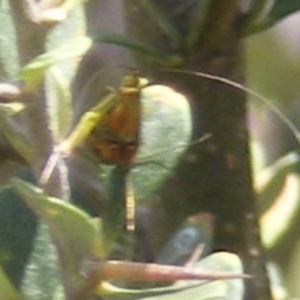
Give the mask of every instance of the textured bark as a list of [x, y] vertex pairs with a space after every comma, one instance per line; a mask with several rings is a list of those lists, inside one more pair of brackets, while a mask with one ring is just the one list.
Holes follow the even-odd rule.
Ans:
[[[270, 299], [267, 277], [264, 262], [264, 256], [260, 242], [251, 174], [249, 146], [249, 135], [247, 127], [247, 116], [245, 95], [229, 86], [190, 75], [180, 75], [175, 73], [163, 71], [156, 65], [148, 61], [141, 55], [137, 55], [136, 60], [143, 73], [152, 75], [154, 79], [161, 83], [169, 84], [184, 92], [191, 100], [194, 122], [194, 140], [206, 133], [212, 133], [211, 139], [204, 144], [191, 147], [178, 169], [164, 187], [159, 196], [162, 203], [162, 207], [166, 213], [157, 225], [159, 227], [157, 240], [162, 241], [185, 217], [198, 211], [210, 211], [216, 218], [216, 227], [214, 245], [214, 250], [225, 250], [237, 253], [243, 258], [246, 272], [255, 278], [247, 283], [247, 291], [245, 299]], [[136, 40], [161, 51], [168, 55], [184, 53], [181, 69], [206, 72], [224, 77], [242, 83], [244, 76], [241, 37], [239, 33], [238, 21], [240, 17], [238, 0], [226, 1], [215, 0], [210, 3], [202, 30], [199, 34], [196, 42], [191, 48], [185, 49], [181, 47], [176, 48], [156, 26], [137, 2], [127, 0], [125, 6], [126, 10], [129, 35]], [[165, 1], [159, 1], [168, 7], [168, 17], [173, 18], [176, 4]], [[182, 23], [187, 15], [182, 12]], [[180, 26], [180, 18], [176, 25]]]

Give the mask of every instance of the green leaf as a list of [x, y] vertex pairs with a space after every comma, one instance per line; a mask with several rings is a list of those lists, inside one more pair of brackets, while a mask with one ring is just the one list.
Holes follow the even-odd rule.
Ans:
[[193, 10], [193, 14], [190, 19], [191, 19], [191, 23], [190, 23], [188, 32], [186, 38], [185, 43], [188, 49], [191, 49], [195, 44], [198, 40], [203, 30], [203, 27], [205, 23], [211, 2], [211, 0], [203, 0], [201, 1], [197, 1], [195, 6]]
[[31, 252], [26, 264], [22, 280], [21, 289], [22, 293], [27, 299], [34, 300], [52, 300], [57, 289], [62, 289], [61, 276], [60, 278], [59, 270], [58, 257], [57, 252], [50, 237], [48, 228], [44, 224], [40, 224], [36, 233], [32, 251]]
[[9, 115], [14, 114], [23, 109], [23, 103], [10, 103], [4, 104], [0, 104], [0, 130], [3, 135], [12, 146], [27, 162], [31, 162], [32, 155], [32, 151], [31, 146], [28, 142], [27, 138], [24, 134], [23, 129], [11, 119]]
[[287, 175], [291, 173], [296, 171], [299, 166], [300, 158], [298, 154], [294, 152], [291, 152], [279, 159], [273, 164], [267, 168], [260, 171], [255, 177], [255, 189], [257, 193], [259, 210], [260, 214], [262, 214], [271, 207], [275, 200], [281, 192], [286, 180]]
[[142, 89], [141, 97], [142, 107], [141, 139], [139, 149], [136, 158], [136, 165], [133, 166], [129, 176], [132, 181], [135, 197], [139, 200], [144, 200], [159, 187], [162, 182], [170, 175], [170, 173], [176, 166], [189, 145], [191, 140], [192, 128], [192, 124], [190, 108], [188, 101], [185, 96], [166, 86], [160, 85], [154, 85]]
[[53, 130], [54, 135], [57, 140], [61, 140], [65, 136], [70, 123], [72, 113], [70, 107], [71, 99], [70, 84], [69, 80], [65, 77], [63, 73], [59, 68], [51, 67], [49, 70], [48, 76], [45, 78], [47, 79], [48, 95], [47, 100], [51, 118], [51, 127]]
[[293, 224], [296, 220], [300, 205], [300, 179], [299, 175], [295, 173], [290, 173], [286, 178], [282, 189], [275, 199], [273, 205], [260, 217], [261, 232], [263, 243], [268, 249], [272, 248], [279, 243], [289, 230]]
[[62, 6], [66, 9], [70, 10], [71, 9], [78, 5], [88, 1], [89, 0], [66, 0], [64, 1]]
[[[152, 300], [203, 300], [215, 299], [223, 300], [239, 300], [243, 298], [244, 288], [243, 280], [239, 279], [234, 279], [232, 280], [200, 281], [181, 281], [170, 287], [139, 290], [120, 289], [104, 283], [101, 291], [103, 299], [108, 300], [139, 300], [143, 299]], [[236, 255], [224, 252], [220, 252], [212, 255], [196, 264], [195, 268], [206, 273], [213, 272], [228, 272], [234, 274], [242, 274], [243, 270], [240, 259]]]
[[168, 66], [175, 66], [181, 64], [182, 58], [178, 55], [166, 55], [154, 49], [137, 42], [128, 37], [119, 34], [106, 32], [99, 30], [90, 33], [91, 37], [95, 42], [99, 42], [117, 45], [124, 47], [137, 52], [146, 56], [163, 65]]
[[79, 57], [83, 55], [90, 47], [92, 43], [91, 39], [87, 37], [78, 37], [69, 40], [63, 45], [55, 49], [41, 55], [37, 57], [27, 64], [21, 71], [20, 76], [22, 80], [26, 83], [26, 86], [29, 91], [35, 90], [41, 81], [43, 77], [45, 72], [49, 67], [58, 62], [65, 60]]
[[178, 32], [176, 28], [168, 18], [168, 14], [166, 14], [163, 10], [162, 11], [158, 5], [156, 5], [154, 1], [143, 0], [139, 1], [138, 1], [145, 11], [149, 14], [152, 19], [153, 24], [157, 25], [160, 31], [162, 31], [177, 47], [178, 48], [180, 47], [182, 42], [182, 38], [179, 31]]
[[[269, 279], [271, 292], [273, 300], [274, 299], [289, 299], [291, 294], [289, 293], [291, 290], [290, 280], [286, 278], [286, 274], [290, 273], [285, 271], [283, 273], [282, 267], [278, 263], [273, 261], [269, 261], [266, 266]], [[289, 258], [292, 264], [296, 266], [296, 269], [299, 264], [292, 259], [294, 258]], [[287, 290], [286, 282], [289, 282], [289, 286]], [[297, 276], [293, 277], [296, 278], [300, 278]]]
[[9, 116], [12, 116], [18, 113], [23, 110], [25, 106], [24, 103], [18, 102], [12, 102], [8, 103], [0, 103], [0, 109], [1, 113], [5, 114]]
[[1, 267], [0, 268], [0, 299], [7, 300], [24, 300], [24, 299], [21, 295], [13, 286], [3, 271]]
[[299, 10], [300, 10], [300, 4], [298, 0], [276, 0], [268, 16], [267, 21], [268, 26], [270, 26], [274, 24], [283, 18]]
[[288, 16], [293, 13], [297, 12], [300, 8], [300, 2], [297, 0], [276, 0], [270, 10], [266, 17], [262, 20], [262, 22], [257, 25], [253, 26], [253, 28], [250, 28], [250, 33], [257, 32], [264, 30], [272, 26], [284, 18]]
[[0, 28], [0, 77], [5, 78], [15, 79], [18, 73], [20, 66], [17, 47], [16, 40], [16, 34], [14, 26], [10, 7], [7, 0], [5, 1], [1, 1], [0, 14], [1, 25]]
[[68, 260], [71, 263], [77, 263], [79, 259], [84, 256], [91, 257], [99, 257], [103, 251], [99, 236], [99, 231], [92, 218], [90, 217], [84, 212], [73, 205], [57, 198], [46, 196], [41, 189], [27, 182], [17, 178], [13, 178], [11, 182], [13, 186], [31, 209], [48, 225], [51, 233], [55, 241], [60, 248], [70, 256]]
[[[72, 110], [70, 106], [71, 102], [71, 84], [77, 71], [78, 63], [78, 59], [75, 58], [61, 61], [51, 65], [45, 79], [46, 97], [50, 126], [53, 131], [56, 140], [60, 140], [66, 135], [66, 131], [69, 129], [71, 118]], [[86, 26], [84, 12], [84, 8], [79, 6], [68, 14], [68, 18], [63, 22], [56, 25], [47, 36], [46, 48], [46, 52], [62, 47], [72, 36], [72, 41], [77, 37], [79, 43], [81, 39], [86, 40], [83, 36], [85, 34]], [[65, 3], [63, 5], [68, 1], [60, 1]], [[82, 47], [80, 43], [78, 47]]]
[[[26, 262], [32, 249], [32, 246], [36, 230], [36, 220], [33, 214], [20, 199], [13, 189], [9, 185], [0, 190], [0, 264], [10, 280], [14, 285], [19, 287], [22, 279]], [[28, 180], [33, 180], [28, 172], [23, 172], [22, 176]]]
[[72, 9], [89, 0], [64, 0], [58, 7], [55, 1], [53, 7], [48, 8], [43, 11], [39, 14], [39, 19], [44, 22], [57, 22], [65, 20], [68, 16], [68, 14]]
[[31, 184], [17, 178], [12, 178], [11, 183], [18, 193], [35, 214], [37, 214], [48, 227], [52, 238], [58, 251], [63, 275], [63, 280], [67, 280], [71, 286], [80, 292], [89, 284], [81, 274], [81, 266], [85, 259], [90, 258], [102, 259], [104, 252], [103, 247], [101, 243], [99, 231], [96, 226], [93, 219], [85, 213], [71, 204], [56, 198], [46, 196], [42, 190]]

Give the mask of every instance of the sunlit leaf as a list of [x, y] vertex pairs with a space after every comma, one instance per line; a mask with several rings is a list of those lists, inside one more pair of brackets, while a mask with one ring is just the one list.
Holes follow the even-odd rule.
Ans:
[[58, 140], [65, 136], [66, 132], [69, 127], [70, 122], [72, 113], [70, 108], [71, 98], [70, 85], [67, 78], [64, 75], [59, 68], [51, 67], [46, 78], [47, 79], [48, 95], [47, 100], [50, 113], [51, 117], [51, 126], [53, 130], [54, 135]]
[[0, 73], [2, 77], [11, 78], [15, 79], [20, 67], [20, 63], [18, 57], [18, 53], [16, 39], [16, 34], [14, 26], [13, 19], [8, 1], [1, 1], [0, 16], [1, 21], [0, 34]]
[[23, 110], [25, 106], [24, 103], [16, 102], [12, 102], [8, 103], [0, 103], [0, 109], [2, 114], [2, 112], [9, 116], [11, 116], [18, 113]]
[[143, 200], [158, 188], [158, 187], [169, 174], [176, 165], [189, 145], [191, 140], [192, 125], [190, 107], [188, 101], [185, 96], [166, 86], [157, 85], [147, 87], [142, 90], [141, 97], [143, 111], [141, 129], [141, 144], [138, 151], [136, 159], [136, 165], [134, 165], [130, 173], [130, 177], [133, 183], [133, 187], [135, 195], [138, 200]]
[[62, 0], [60, 1], [54, 1], [52, 5], [43, 10], [39, 15], [40, 20], [44, 22], [59, 22], [65, 20], [68, 16], [69, 11], [74, 8], [77, 6], [89, 0]]
[[71, 39], [61, 46], [55, 49], [41, 55], [37, 57], [27, 64], [21, 71], [20, 77], [26, 84], [26, 88], [30, 91], [35, 89], [38, 85], [42, 79], [46, 70], [52, 65], [58, 62], [65, 60], [79, 57], [83, 55], [90, 47], [92, 43], [91, 39], [87, 37], [79, 37]]
[[[300, 266], [300, 240], [298, 239], [297, 232], [298, 234], [297, 228], [295, 228], [296, 234], [295, 233], [296, 240], [293, 249], [289, 255], [289, 259], [287, 263], [288, 264], [283, 267], [286, 267], [284, 274], [284, 283], [288, 282], [289, 292], [293, 295], [300, 295], [300, 288], [299, 284], [300, 272], [299, 264]], [[287, 299], [289, 298], [288, 296]]]
[[[266, 266], [270, 282], [270, 287], [272, 295], [272, 299], [289, 299], [290, 297], [288, 290], [287, 291], [285, 276], [281, 267], [276, 263], [272, 261], [268, 262]], [[289, 281], [288, 281], [286, 282], [291, 282]]]
[[260, 212], [261, 213], [265, 212], [275, 201], [275, 200], [281, 192], [286, 180], [288, 174], [296, 171], [299, 166], [300, 156], [296, 153], [292, 152], [287, 154], [283, 157], [279, 159], [273, 164], [267, 168], [260, 171], [255, 177], [255, 190], [258, 196], [258, 204]]
[[92, 218], [82, 211], [74, 206], [66, 202], [56, 198], [46, 196], [42, 190], [31, 184], [14, 177], [11, 182], [18, 193], [26, 203], [41, 219], [48, 227], [53, 240], [56, 245], [58, 251], [63, 273], [63, 279], [68, 280], [70, 285], [74, 287], [80, 291], [89, 284], [85, 280], [80, 273], [81, 265], [86, 258], [96, 258], [101, 259], [104, 254], [103, 247], [100, 240], [100, 234]]
[[[71, 103], [71, 85], [77, 70], [78, 64], [80, 57], [72, 59], [63, 60], [52, 65], [48, 68], [45, 79], [46, 99], [50, 124], [50, 126], [53, 131], [56, 140], [61, 140], [70, 128], [72, 114]], [[68, 18], [62, 23], [56, 25], [47, 36], [46, 52], [62, 47], [71, 37], [75, 40], [76, 36], [79, 43], [81, 38], [85, 39], [83, 36], [86, 29], [84, 11], [83, 7], [79, 6], [68, 14]], [[46, 3], [50, 5], [59, 5], [56, 0], [55, 3]], [[69, 1], [60, 1], [64, 3]], [[81, 43], [79, 46], [82, 48]]]
[[262, 239], [264, 244], [267, 248], [272, 248], [283, 238], [285, 234], [289, 229], [294, 221], [300, 206], [300, 178], [297, 174], [293, 173], [287, 176], [283, 186], [280, 192], [277, 196], [273, 205], [264, 213], [260, 219]]

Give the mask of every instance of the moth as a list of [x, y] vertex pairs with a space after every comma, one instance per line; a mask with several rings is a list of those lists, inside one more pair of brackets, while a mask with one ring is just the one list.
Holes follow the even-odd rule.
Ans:
[[132, 72], [132, 73], [124, 77], [118, 90], [112, 91], [113, 97], [111, 104], [104, 113], [102, 118], [97, 122], [87, 138], [85, 142], [88, 148], [99, 158], [102, 163], [109, 164], [121, 164], [125, 166], [129, 166], [137, 150], [139, 141], [141, 114], [141, 104], [140, 99], [141, 89], [146, 86], [147, 80], [139, 77], [137, 72]]

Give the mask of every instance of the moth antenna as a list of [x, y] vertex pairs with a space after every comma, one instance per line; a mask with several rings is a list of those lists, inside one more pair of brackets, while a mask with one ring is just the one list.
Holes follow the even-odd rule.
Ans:
[[[166, 148], [156, 152], [150, 154], [141, 158], [137, 161], [136, 160], [136, 164], [140, 164], [144, 162], [146, 162], [158, 156], [166, 153], [170, 151], [170, 147], [166, 147]], [[209, 132], [198, 139], [189, 143], [188, 147], [191, 147], [197, 144], [204, 142], [213, 136]], [[177, 150], [182, 148], [186, 146], [185, 144], [181, 144], [171, 148], [173, 150]]]
[[290, 121], [280, 109], [273, 103], [267, 98], [263, 96], [257, 92], [238, 83], [226, 78], [211, 74], [202, 72], [180, 70], [176, 69], [163, 69], [163, 71], [171, 72], [176, 73], [181, 73], [181, 74], [197, 76], [202, 78], [212, 80], [224, 84], [231, 86], [252, 96], [257, 99], [261, 101], [275, 113], [279, 118], [291, 131], [294, 136], [300, 145], [300, 133], [299, 131], [292, 121]]

